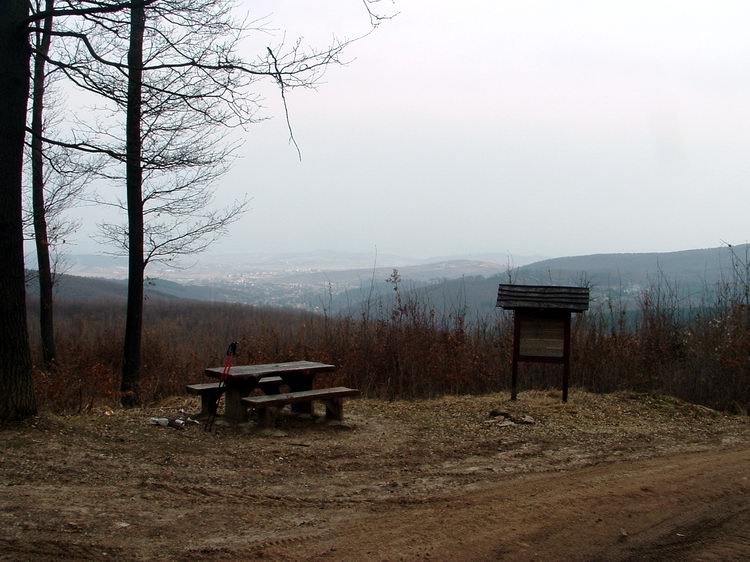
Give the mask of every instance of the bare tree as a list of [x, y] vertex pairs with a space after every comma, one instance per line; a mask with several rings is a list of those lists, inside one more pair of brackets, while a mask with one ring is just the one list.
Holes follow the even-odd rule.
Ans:
[[[40, 293], [40, 322], [43, 358], [46, 368], [52, 367], [56, 353], [54, 340], [52, 280], [47, 223], [44, 201], [44, 169], [42, 139], [43, 125], [44, 97], [46, 81], [45, 72], [46, 57], [50, 48], [53, 17], [51, 11], [53, 7], [53, 0], [46, 0], [46, 10], [48, 14], [41, 23], [41, 29], [35, 33], [35, 46], [32, 103], [31, 144], [31, 153], [33, 216], [34, 235], [36, 247]], [[38, 1], [36, 4], [37, 12], [41, 11]]]
[[[66, 53], [54, 61], [75, 84], [110, 101], [105, 127], [93, 126], [87, 132], [87, 140], [77, 144], [85, 150], [107, 154], [125, 170], [124, 178], [116, 171], [107, 173], [111, 179], [125, 180], [126, 198], [98, 199], [127, 212], [127, 224], [102, 224], [102, 237], [129, 255], [128, 304], [121, 389], [123, 405], [137, 405], [139, 392], [144, 270], [150, 261], [169, 261], [180, 255], [192, 255], [207, 248], [244, 211], [246, 202], [236, 201], [224, 209], [211, 210], [214, 181], [226, 171], [236, 145], [221, 141], [226, 128], [243, 127], [256, 121], [259, 99], [252, 88], [261, 80], [271, 80], [279, 89], [288, 126], [287, 93], [290, 89], [314, 86], [329, 65], [339, 63], [341, 52], [351, 41], [335, 40], [323, 50], [305, 48], [300, 41], [269, 46], [255, 61], [242, 60], [236, 53], [241, 37], [253, 27], [232, 18], [233, 0], [134, 0], [128, 13], [99, 14], [76, 21], [77, 26], [52, 32], [68, 41]], [[291, 142], [297, 145], [289, 125]], [[116, 132], [124, 129], [124, 137]]]
[[[110, 127], [125, 117], [124, 136], [103, 127], [90, 129], [85, 149], [110, 155], [117, 164], [124, 165], [124, 176], [116, 170], [107, 174], [110, 179], [125, 181], [125, 198], [98, 200], [127, 212], [126, 224], [102, 224], [102, 237], [129, 256], [128, 298], [121, 391], [123, 405], [136, 405], [139, 399], [144, 270], [150, 261], [169, 261], [176, 256], [201, 252], [244, 212], [245, 203], [238, 202], [223, 209], [211, 209], [212, 182], [226, 170], [232, 147], [220, 143], [215, 130], [234, 116], [238, 125], [251, 121], [243, 97], [237, 97], [243, 84], [238, 70], [201, 68], [201, 62], [216, 54], [230, 52], [233, 46], [216, 40], [234, 29], [228, 14], [229, 2], [206, 0], [198, 2], [133, 2], [127, 19], [120, 14], [87, 18], [78, 28], [59, 32], [59, 36], [75, 40], [66, 56], [55, 62], [76, 84], [111, 101]], [[117, 53], [128, 52], [125, 62]]]
[[[26, 313], [25, 274], [23, 248], [23, 176], [26, 121], [31, 75], [29, 35], [43, 28], [37, 24], [51, 14], [49, 9], [30, 16], [29, 0], [3, 0], [0, 5], [0, 252], [5, 262], [0, 274], [0, 353], [0, 421], [22, 419], [32, 415], [36, 412]], [[126, 8], [130, 3], [104, 0], [62, 0], [61, 7], [51, 10], [53, 16], [77, 16], [116, 12]]]
[[[31, 74], [29, 35], [43, 28], [37, 24], [51, 14], [49, 9], [30, 16], [29, 0], [3, 0], [0, 4], [0, 253], [3, 257], [4, 266], [0, 272], [0, 352], [0, 421], [22, 419], [37, 412], [33, 388], [26, 310], [25, 274], [23, 248], [23, 176], [26, 121]], [[98, 13], [111, 13], [124, 9], [129, 3], [101, 0], [65, 0], [62, 7], [51, 10], [53, 16], [91, 15]]]
[[[202, 111], [210, 123], [228, 125], [243, 125], [252, 122], [252, 114], [243, 113], [243, 100], [250, 100], [251, 107], [256, 98], [247, 94], [257, 80], [271, 79], [278, 85], [288, 121], [286, 94], [291, 88], [313, 86], [327, 66], [335, 63], [348, 41], [336, 41], [326, 50], [305, 50], [300, 43], [275, 45], [253, 61], [247, 62], [237, 57], [233, 49], [245, 29], [232, 23], [228, 28], [220, 24], [206, 28], [207, 35], [230, 40], [209, 42], [200, 58], [185, 50], [180, 40], [190, 41], [190, 35], [200, 28], [192, 24], [203, 15], [198, 5], [187, 0], [61, 0], [52, 7], [30, 16], [28, 0], [3, 0], [0, 4], [0, 118], [0, 250], [8, 263], [0, 276], [0, 311], [4, 320], [0, 325], [0, 419], [20, 419], [35, 412], [25, 308], [22, 203], [22, 181], [25, 121], [31, 75], [29, 34], [39, 32], [76, 41], [78, 52], [86, 53], [102, 67], [117, 72], [127, 80], [127, 90], [114, 89], [109, 92], [126, 109], [125, 150], [117, 152], [76, 139], [52, 144], [111, 156], [125, 165], [128, 224], [128, 249], [130, 266], [128, 323], [122, 384], [126, 403], [136, 403], [140, 370], [140, 320], [142, 312], [144, 255], [143, 182], [145, 163], [143, 147], [149, 132], [140, 109], [151, 96], [158, 94], [173, 103], [180, 101], [185, 109]], [[98, 53], [86, 35], [75, 29], [70, 21], [102, 22], [102, 28], [117, 37], [122, 23], [116, 16], [127, 12], [127, 49], [113, 39], [110, 60]], [[216, 80], [215, 89], [207, 93], [196, 90], [191, 80], [153, 87], [143, 76], [152, 71], [186, 70], [185, 76], [202, 76], [210, 81]], [[160, 28], [147, 28], [146, 10], [155, 6], [176, 31], [185, 22], [188, 26], [164, 43], [164, 50], [144, 46], [144, 40], [161, 35]], [[55, 64], [80, 85], [96, 87], [97, 69], [90, 73], [58, 59]], [[201, 107], [200, 101], [212, 100], [217, 108], [227, 108], [228, 121]], [[49, 14], [63, 20], [67, 28], [45, 30], [42, 23]], [[215, 14], [230, 15], [231, 3], [217, 0], [213, 5], [224, 8]], [[374, 27], [380, 20], [369, 7], [376, 0], [363, 0]], [[234, 33], [222, 34], [228, 29], [234, 29]]]
[[28, 0], [4, 0], [0, 5], [0, 250], [4, 263], [0, 277], [0, 384], [0, 420], [22, 419], [35, 413], [36, 409], [31, 370], [31, 360], [26, 319], [22, 208], [22, 187], [25, 123], [29, 90], [30, 70], [30, 50], [24, 23], [29, 14]]
[[[49, 55], [52, 35], [54, 0], [45, 0], [44, 10], [46, 15], [33, 35], [34, 46], [32, 87], [30, 140], [28, 144], [31, 173], [31, 201], [25, 208], [25, 222], [30, 228], [35, 244], [38, 268], [40, 312], [40, 326], [43, 361], [48, 370], [53, 368], [56, 358], [53, 317], [53, 288], [62, 257], [60, 249], [65, 240], [77, 227], [77, 222], [65, 218], [65, 212], [80, 198], [84, 185], [91, 175], [91, 167], [73, 155], [71, 150], [49, 145], [42, 139], [60, 119], [60, 112], [51, 112], [46, 109], [61, 100], [51, 88], [55, 75], [47, 72], [46, 61]], [[35, 0], [34, 12], [42, 12], [41, 0]]]

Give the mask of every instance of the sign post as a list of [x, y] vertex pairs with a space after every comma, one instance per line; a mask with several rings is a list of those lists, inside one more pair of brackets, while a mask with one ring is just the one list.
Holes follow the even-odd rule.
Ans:
[[571, 313], [586, 311], [589, 306], [589, 288], [575, 287], [499, 284], [497, 307], [514, 311], [513, 361], [512, 366], [511, 399], [517, 400], [518, 376], [518, 362], [530, 362], [563, 364], [562, 401], [567, 403], [570, 372]]

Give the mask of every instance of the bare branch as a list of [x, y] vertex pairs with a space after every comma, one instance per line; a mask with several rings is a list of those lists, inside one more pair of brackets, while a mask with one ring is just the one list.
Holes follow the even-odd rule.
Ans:
[[301, 161], [302, 157], [301, 151], [294, 135], [291, 125], [285, 91], [285, 84], [278, 66], [278, 62], [277, 58], [270, 47], [267, 48], [270, 57], [272, 58], [274, 64], [275, 76], [280, 89], [280, 94], [282, 99], [285, 115], [286, 122], [290, 137], [289, 140], [294, 146], [297, 152], [299, 160]]
[[[26, 18], [23, 23], [24, 26], [44, 19], [47, 17], [81, 16], [103, 14], [119, 12], [130, 8], [134, 1], [110, 3], [102, 2], [88, 2], [85, 0], [79, 0], [79, 4], [84, 5], [91, 4], [93, 7], [85, 8], [80, 8], [56, 9], [39, 11]], [[151, 4], [157, 0], [141, 0], [144, 5]], [[67, 3], [72, 6], [71, 2]]]

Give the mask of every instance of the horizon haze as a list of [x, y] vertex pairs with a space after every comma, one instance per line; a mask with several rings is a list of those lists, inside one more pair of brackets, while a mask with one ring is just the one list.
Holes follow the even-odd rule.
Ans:
[[[245, 141], [230, 172], [217, 185], [217, 204], [248, 195], [252, 208], [208, 253], [333, 251], [425, 257], [493, 253], [556, 257], [594, 253], [668, 251], [748, 242], [745, 211], [750, 205], [750, 169], [745, 162], [750, 142], [750, 78], [744, 70], [750, 60], [750, 41], [743, 24], [750, 19], [750, 5], [740, 2], [631, 2], [624, 6], [594, 2], [476, 2], [467, 7], [443, 1], [420, 0], [382, 5], [399, 13], [346, 51], [347, 66], [330, 68], [322, 85], [314, 91], [293, 91], [287, 94], [292, 125], [303, 154], [301, 162], [290, 143], [277, 91], [264, 91], [267, 120], [238, 135]], [[325, 45], [332, 36], [355, 37], [367, 32], [369, 19], [358, 1], [328, 0], [317, 2], [241, 2], [239, 8], [253, 17], [264, 17], [275, 34], [250, 36], [244, 54], [249, 57], [268, 41], [303, 36], [306, 44]], [[71, 242], [75, 254], [106, 251], [89, 238], [107, 212], [86, 206], [73, 211], [85, 224]], [[99, 189], [120, 196], [121, 185], [108, 185]]]

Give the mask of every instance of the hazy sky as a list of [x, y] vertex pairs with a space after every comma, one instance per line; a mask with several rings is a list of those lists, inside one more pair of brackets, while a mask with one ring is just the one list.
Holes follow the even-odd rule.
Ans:
[[[288, 96], [292, 122], [303, 153], [302, 163], [289, 143], [277, 95], [267, 91], [266, 110], [273, 119], [250, 128], [238, 162], [218, 187], [219, 198], [252, 197], [252, 209], [213, 250], [219, 252], [306, 251], [324, 249], [422, 256], [490, 252], [555, 256], [612, 251], [662, 251], [720, 245], [721, 240], [739, 243], [750, 240], [750, 33], [750, 2], [650, 1], [611, 2], [398, 0], [394, 6], [383, 1], [383, 10], [397, 9], [399, 15], [348, 50], [349, 66], [331, 69], [317, 91], [297, 91]], [[270, 15], [271, 26], [322, 47], [333, 34], [352, 37], [367, 31], [368, 18], [359, 0], [246, 1], [243, 5], [254, 16]], [[77, 251], [94, 250], [83, 230]]]

